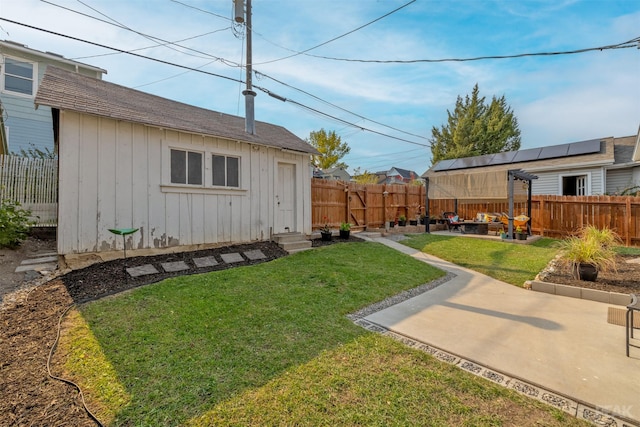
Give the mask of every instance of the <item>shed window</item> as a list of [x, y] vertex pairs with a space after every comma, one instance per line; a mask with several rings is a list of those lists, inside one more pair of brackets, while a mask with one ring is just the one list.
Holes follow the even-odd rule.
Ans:
[[213, 154], [212, 157], [212, 167], [213, 179], [212, 184], [215, 186], [239, 187], [240, 159], [236, 157]]
[[3, 75], [4, 79], [4, 91], [13, 92], [26, 95], [33, 95], [34, 91], [34, 64], [6, 57], [5, 56], [4, 61]]
[[202, 185], [203, 183], [203, 154], [199, 152], [171, 149], [171, 183], [177, 184]]
[[582, 196], [587, 195], [587, 175], [580, 175], [578, 176], [566, 176], [562, 177], [562, 195], [578, 196]]

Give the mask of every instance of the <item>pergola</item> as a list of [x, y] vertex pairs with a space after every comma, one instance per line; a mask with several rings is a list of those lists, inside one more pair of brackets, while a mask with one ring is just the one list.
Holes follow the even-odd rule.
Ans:
[[[459, 200], [508, 200], [508, 237], [513, 236], [514, 201], [518, 200], [527, 201], [527, 216], [531, 219], [531, 181], [539, 177], [519, 169], [509, 169], [503, 165], [502, 167], [489, 169], [479, 168], [474, 170], [464, 169], [441, 169], [434, 168], [426, 172], [423, 176], [426, 187], [426, 199], [427, 217], [429, 213], [429, 199], [454, 199], [456, 208]], [[517, 186], [518, 180], [524, 184]]]

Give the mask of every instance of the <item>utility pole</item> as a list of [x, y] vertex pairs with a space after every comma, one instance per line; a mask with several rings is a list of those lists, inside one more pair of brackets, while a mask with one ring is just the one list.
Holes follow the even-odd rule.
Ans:
[[239, 23], [245, 22], [246, 52], [246, 89], [242, 92], [245, 97], [245, 132], [252, 135], [255, 134], [254, 101], [256, 93], [252, 88], [252, 23], [251, 0], [246, 0], [246, 9], [243, 11], [244, 0], [234, 0], [234, 20]]

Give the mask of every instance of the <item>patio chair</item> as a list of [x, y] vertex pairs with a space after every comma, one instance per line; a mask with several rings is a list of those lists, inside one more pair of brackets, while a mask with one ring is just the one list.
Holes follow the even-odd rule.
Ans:
[[443, 212], [442, 217], [446, 220], [448, 229], [451, 233], [452, 230], [458, 230], [459, 232], [459, 225], [463, 223], [460, 221], [458, 215], [454, 212]]

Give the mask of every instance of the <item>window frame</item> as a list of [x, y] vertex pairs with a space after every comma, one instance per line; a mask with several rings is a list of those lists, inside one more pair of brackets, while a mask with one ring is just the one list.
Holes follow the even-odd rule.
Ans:
[[[2, 63], [0, 66], [0, 71], [1, 89], [2, 93], [10, 94], [10, 95], [27, 98], [34, 98], [37, 92], [38, 82], [38, 62], [30, 61], [23, 58], [16, 57], [9, 55], [1, 55]], [[28, 64], [32, 66], [30, 79], [18, 75], [12, 74], [6, 72], [6, 65], [7, 59], [17, 62]], [[17, 79], [28, 81], [31, 81], [31, 93], [27, 94], [22, 92], [17, 92], [7, 88], [6, 81], [7, 76]]]
[[[233, 151], [219, 148], [215, 146], [207, 146], [207, 144], [198, 144], [182, 143], [174, 139], [173, 141], [163, 141], [162, 144], [161, 158], [162, 166], [160, 187], [162, 192], [169, 193], [221, 194], [232, 194], [245, 193], [249, 190], [245, 187], [250, 182], [249, 176], [245, 176], [248, 172], [243, 169], [243, 163], [249, 162], [249, 154], [243, 151]], [[172, 177], [171, 164], [171, 154], [172, 150], [202, 153], [203, 157], [202, 172], [202, 177], [203, 181], [201, 185], [182, 183], [174, 183], [171, 181]], [[225, 157], [225, 166], [228, 158], [236, 158], [238, 163], [238, 170], [237, 174], [238, 186], [229, 186], [213, 185], [213, 155]], [[227, 182], [226, 167], [225, 169], [225, 185]]]
[[[235, 155], [231, 155], [221, 154], [217, 152], [211, 151], [210, 156], [212, 164], [211, 171], [211, 185], [215, 187], [237, 189], [241, 188], [241, 156]], [[216, 184], [215, 181], [216, 166], [214, 164], [214, 157], [224, 158], [224, 185]], [[229, 159], [237, 159], [237, 164], [235, 177], [238, 185], [229, 185]]]
[[[205, 153], [201, 151], [175, 148], [170, 148], [170, 183], [173, 185], [183, 185], [197, 187], [201, 187], [205, 185], [204, 172], [204, 165]], [[174, 160], [173, 153], [175, 152], [184, 153], [184, 182], [173, 182], [174, 176]], [[191, 154], [197, 154], [200, 156], [199, 165], [200, 172], [199, 177], [199, 183], [191, 183], [191, 173], [196, 169], [195, 165], [192, 169], [190, 166], [191, 162]]]

